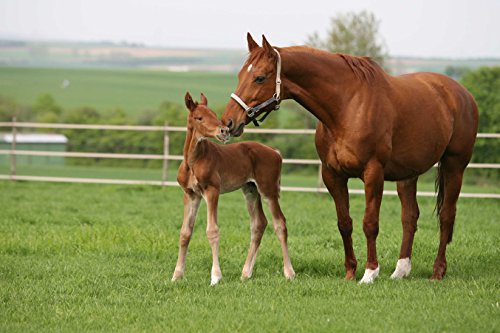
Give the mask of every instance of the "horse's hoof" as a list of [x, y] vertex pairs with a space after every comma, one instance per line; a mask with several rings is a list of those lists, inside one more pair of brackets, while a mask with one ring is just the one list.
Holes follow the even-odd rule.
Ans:
[[369, 284], [373, 283], [376, 278], [379, 274], [380, 270], [380, 266], [376, 266], [378, 267], [374, 270], [366, 268], [368, 269], [366, 269], [362, 279], [360, 280], [359, 284]]
[[402, 258], [404, 259], [399, 259], [397, 263], [396, 268], [392, 275], [391, 274], [391, 279], [395, 280], [396, 279], [401, 279], [409, 276], [411, 269], [411, 263], [410, 258]]
[[242, 282], [246, 281], [250, 279], [252, 275], [250, 274], [241, 273], [243, 274], [241, 275], [240, 279]]
[[446, 273], [447, 266], [445, 261], [445, 263], [437, 264], [434, 265], [433, 274], [431, 278], [431, 280], [442, 280]]
[[355, 274], [355, 270], [350, 270], [346, 272], [345, 280], [348, 281], [355, 281], [356, 277]]

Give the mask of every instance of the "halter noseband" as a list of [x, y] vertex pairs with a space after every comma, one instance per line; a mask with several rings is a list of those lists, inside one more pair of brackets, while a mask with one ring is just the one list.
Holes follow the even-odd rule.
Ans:
[[272, 49], [277, 53], [277, 66], [276, 85], [276, 89], [274, 95], [269, 99], [264, 102], [253, 107], [249, 107], [239, 96], [234, 93], [231, 94], [231, 98], [235, 100], [244, 110], [249, 118], [254, 124], [255, 126], [259, 126], [259, 122], [262, 123], [270, 113], [273, 109], [265, 111], [265, 114], [259, 119], [256, 117], [260, 115], [259, 111], [265, 108], [271, 104], [276, 103], [274, 110], [278, 110], [280, 107], [280, 103], [281, 81], [280, 77], [281, 73], [281, 57], [279, 53], [276, 49]]

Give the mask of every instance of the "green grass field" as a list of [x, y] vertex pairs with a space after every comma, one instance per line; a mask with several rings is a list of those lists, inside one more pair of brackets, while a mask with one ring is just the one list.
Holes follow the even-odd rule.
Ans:
[[[237, 84], [237, 76], [233, 73], [180, 73], [161, 71], [133, 70], [65, 69], [48, 69], [0, 67], [0, 95], [13, 98], [22, 105], [32, 104], [40, 94], [50, 93], [63, 108], [73, 108], [86, 106], [94, 107], [103, 112], [116, 108], [120, 108], [131, 114], [135, 114], [146, 109], [155, 109], [164, 101], [169, 101], [182, 105], [187, 89], [196, 97], [201, 92], [206, 94], [212, 108], [221, 108], [228, 102], [230, 94]], [[70, 86], [64, 89], [60, 86], [65, 79], [70, 81]]]
[[[500, 256], [498, 244], [500, 240], [498, 200], [460, 199], [453, 243], [448, 248], [448, 274], [442, 282], [429, 282], [438, 243], [438, 225], [432, 213], [435, 203], [432, 198], [420, 198], [421, 216], [415, 241], [411, 278], [395, 282], [389, 279], [397, 259], [401, 239], [400, 210], [397, 197], [385, 197], [382, 206], [378, 249], [382, 275], [372, 286], [343, 281], [343, 249], [330, 196], [322, 194], [283, 193], [281, 203], [288, 220], [290, 253], [298, 277], [292, 282], [283, 278], [279, 243], [270, 227], [265, 233], [252, 279], [243, 283], [239, 279], [249, 242], [249, 223], [242, 194], [238, 193], [224, 195], [220, 200], [219, 219], [221, 234], [220, 254], [223, 279], [217, 287], [209, 287], [211, 255], [205, 235], [206, 209], [202, 206], [188, 254], [185, 279], [177, 283], [169, 282], [176, 262], [178, 236], [183, 213], [181, 189], [140, 186], [115, 186], [10, 182], [2, 181], [0, 185], [0, 331], [11, 332], [96, 331], [201, 332], [267, 331], [348, 332], [498, 332], [500, 328]], [[366, 252], [361, 223], [364, 201], [362, 196], [351, 196], [351, 211], [354, 222], [353, 242], [359, 262], [358, 279], [362, 276]]]

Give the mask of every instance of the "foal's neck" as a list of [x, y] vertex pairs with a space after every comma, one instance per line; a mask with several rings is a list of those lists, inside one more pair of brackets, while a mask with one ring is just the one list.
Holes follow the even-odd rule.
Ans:
[[194, 162], [204, 155], [206, 154], [206, 149], [209, 144], [209, 140], [202, 136], [193, 129], [193, 127], [188, 125], [187, 130], [185, 142], [183, 156], [184, 154], [184, 160], [187, 164], [187, 166], [191, 166]]

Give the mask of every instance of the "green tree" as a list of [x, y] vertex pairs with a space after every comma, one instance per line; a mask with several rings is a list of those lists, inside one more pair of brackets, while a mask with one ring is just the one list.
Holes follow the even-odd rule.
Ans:
[[[465, 74], [460, 82], [469, 90], [474, 97], [479, 107], [479, 132], [490, 133], [500, 133], [500, 67], [483, 67]], [[496, 139], [477, 138], [472, 161], [484, 163], [500, 163], [500, 141]], [[488, 175], [493, 178], [498, 179], [499, 175], [498, 170], [489, 170]]]
[[358, 13], [354, 12], [350, 12], [343, 14], [339, 14], [331, 19], [331, 25], [327, 32], [326, 38], [322, 39], [316, 31], [308, 37], [307, 44], [314, 47], [324, 49], [332, 52], [350, 54], [358, 56], [368, 56], [375, 60], [379, 65], [384, 66], [386, 60], [388, 56], [384, 40], [379, 33], [379, 27], [380, 21], [377, 20], [374, 14], [367, 11], [362, 11]]
[[58, 122], [60, 117], [62, 113], [62, 109], [56, 102], [54, 98], [51, 94], [46, 93], [38, 96], [33, 106], [33, 111], [35, 115], [36, 121], [43, 122]]

